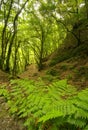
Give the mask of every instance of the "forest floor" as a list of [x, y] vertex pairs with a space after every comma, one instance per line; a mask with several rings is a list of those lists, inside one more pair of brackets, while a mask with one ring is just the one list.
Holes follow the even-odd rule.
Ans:
[[[37, 81], [41, 78], [45, 83], [50, 83], [55, 80], [66, 79], [69, 81], [67, 82], [77, 87], [79, 89], [77, 90], [84, 89], [87, 85], [88, 87], [88, 57], [85, 59], [73, 59], [75, 60], [70, 59], [57, 64], [51, 67], [49, 66], [48, 61], [44, 62], [44, 66], [43, 70], [39, 71], [38, 70], [35, 64], [30, 64], [32, 65], [27, 66], [26, 71], [19, 75], [18, 77], [21, 79], [29, 79]], [[25, 130], [27, 129], [23, 127], [22, 121], [19, 121], [13, 117], [9, 115], [8, 111], [8, 107], [6, 102], [4, 98], [2, 97], [0, 97], [0, 130]], [[4, 85], [8, 87], [9, 85], [9, 81], [10, 77], [9, 74], [6, 73], [0, 70], [0, 86]]]
[[41, 79], [46, 82], [45, 83], [49, 82], [48, 83], [55, 80], [67, 79], [69, 84], [70, 84], [76, 87], [80, 90], [80, 89], [84, 89], [87, 85], [88, 87], [88, 57], [84, 58], [82, 58], [82, 57], [78, 59], [78, 57], [75, 57], [73, 61], [73, 59], [69, 59], [62, 62], [58, 63], [57, 64], [53, 66], [49, 66], [49, 63], [48, 62], [50, 61], [44, 62], [44, 66], [43, 70], [39, 71], [38, 70], [35, 64], [32, 64], [27, 67], [27, 70], [20, 75], [18, 76], [22, 79], [28, 79], [35, 80], [35, 81], [40, 79], [41, 77]]
[[[45, 62], [43, 62], [43, 70], [39, 71], [38, 70], [35, 64], [30, 64], [32, 65], [27, 66], [26, 70], [21, 74], [17, 76], [18, 78], [23, 79], [27, 79], [31, 80], [40, 81], [41, 79], [47, 84], [51, 84], [53, 80], [54, 81], [55, 81], [63, 79], [67, 79], [68, 83], [76, 87], [79, 91], [88, 87], [88, 41], [87, 32], [84, 27], [84, 32], [82, 26], [82, 34], [81, 38], [83, 42], [84, 41], [86, 42], [81, 45], [76, 47], [72, 45], [75, 45], [75, 41], [73, 38], [72, 40], [69, 34], [67, 37], [66, 42], [64, 46], [58, 50], [58, 52], [55, 56], [55, 52], [49, 56]], [[27, 129], [23, 127], [23, 122], [14, 117], [9, 115], [8, 109], [9, 109], [6, 102], [4, 98], [0, 96], [0, 130], [25, 130]], [[11, 78], [8, 74], [0, 70], [0, 86], [1, 88], [4, 84], [8, 90], [10, 86], [10, 82], [9, 82]], [[50, 64], [51, 61], [54, 61], [56, 64], [55, 63], [52, 67]], [[85, 27], [88, 27], [88, 25], [86, 26], [85, 24]], [[71, 44], [71, 45], [69, 44], [70, 42]], [[67, 59], [64, 58], [68, 58], [69, 59]], [[60, 62], [58, 62], [59, 61], [60, 59]], [[57, 63], [55, 62], [57, 61]]]

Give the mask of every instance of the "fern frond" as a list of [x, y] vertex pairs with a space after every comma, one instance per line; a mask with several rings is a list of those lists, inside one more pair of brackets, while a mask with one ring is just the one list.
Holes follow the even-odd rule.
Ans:
[[84, 130], [88, 130], [88, 124], [82, 129]]
[[38, 122], [43, 122], [43, 123], [51, 119], [58, 118], [56, 117], [60, 117], [64, 114], [59, 111], [55, 111], [52, 113], [48, 113], [40, 118]]
[[[51, 85], [47, 86], [43, 85], [45, 84], [41, 82], [39, 83], [35, 83], [34, 81], [24, 80], [14, 80], [16, 81], [11, 81], [12, 87], [9, 94], [8, 103], [11, 113], [19, 116], [19, 118], [24, 118], [26, 119], [25, 124], [26, 125], [31, 129], [35, 129], [36, 125], [35, 126], [36, 122], [37, 122], [37, 126], [43, 130], [43, 128], [39, 126], [41, 125], [42, 126], [45, 122], [45, 124], [49, 122], [52, 124], [50, 130], [55, 129], [53, 128], [57, 129], [62, 127], [62, 130], [65, 128], [63, 127], [66, 123], [69, 124], [68, 128], [72, 128], [74, 125], [74, 130], [76, 130], [76, 128], [81, 128], [85, 130], [88, 126], [87, 127], [88, 117], [88, 89], [86, 89], [80, 92], [77, 92], [76, 88], [72, 86], [67, 84], [67, 80], [62, 80], [57, 82], [53, 82]], [[32, 124], [32, 127], [29, 126]], [[55, 124], [55, 128], [54, 126]]]
[[75, 118], [73, 115], [71, 118], [70, 116], [67, 120], [67, 122], [71, 124], [77, 126], [75, 127], [83, 128], [86, 124], [86, 120], [85, 120], [81, 118]]

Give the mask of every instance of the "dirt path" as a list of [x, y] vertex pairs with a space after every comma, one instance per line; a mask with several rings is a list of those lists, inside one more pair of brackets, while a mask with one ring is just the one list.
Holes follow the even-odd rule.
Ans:
[[26, 69], [26, 71], [21, 74], [20, 77], [20, 78], [24, 79], [25, 78], [29, 79], [33, 79], [37, 77], [39, 73], [37, 68], [35, 64], [33, 64], [29, 65]]
[[6, 73], [0, 70], [0, 84], [3, 84], [8, 82], [9, 80], [9, 75]]
[[21, 121], [18, 121], [16, 120], [8, 114], [8, 107], [5, 101], [1, 96], [0, 99], [0, 130], [25, 130], [27, 129], [23, 128], [23, 125]]

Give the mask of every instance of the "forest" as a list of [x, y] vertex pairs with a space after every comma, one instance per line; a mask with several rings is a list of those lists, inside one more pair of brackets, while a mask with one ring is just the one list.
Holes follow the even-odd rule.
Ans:
[[0, 130], [88, 130], [88, 0], [0, 0]]

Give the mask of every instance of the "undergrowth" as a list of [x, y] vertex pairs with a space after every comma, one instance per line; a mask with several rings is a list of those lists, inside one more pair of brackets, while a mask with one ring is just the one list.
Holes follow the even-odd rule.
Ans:
[[76, 88], [72, 86], [67, 84], [67, 80], [62, 80], [58, 81], [46, 86], [42, 81], [38, 82], [31, 81], [27, 80], [14, 80], [12, 81], [11, 82], [11, 90], [6, 90], [3, 86], [0, 90], [0, 95], [5, 97], [6, 98], [7, 96], [7, 101], [9, 108], [9, 112], [20, 119], [24, 119], [24, 124], [27, 128], [27, 130], [72, 130], [88, 130], [88, 89], [82, 90], [81, 92], [77, 92]]

